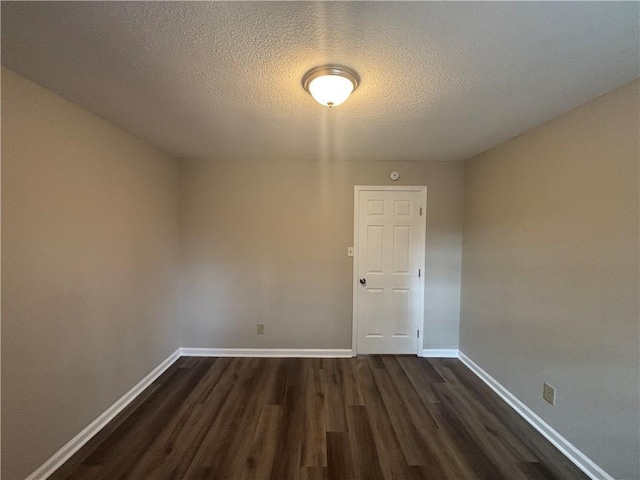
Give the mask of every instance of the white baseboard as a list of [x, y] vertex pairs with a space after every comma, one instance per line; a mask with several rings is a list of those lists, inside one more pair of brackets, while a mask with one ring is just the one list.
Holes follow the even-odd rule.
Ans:
[[427, 358], [458, 358], [458, 349], [423, 349], [420, 356]]
[[289, 358], [346, 358], [354, 356], [352, 349], [266, 349], [244, 348], [237, 349], [221, 348], [181, 348], [179, 353], [183, 356], [223, 357], [266, 357]]
[[547, 439], [561, 452], [578, 467], [593, 480], [614, 480], [614, 479], [548, 424], [507, 389], [461, 351], [459, 351], [459, 358], [464, 364], [518, 413], [522, 417]]
[[150, 385], [181, 356], [236, 357], [275, 357], [298, 358], [344, 358], [353, 357], [352, 349], [223, 349], [201, 348], [179, 348], [166, 359], [92, 422], [66, 444], [29, 476], [24, 480], [44, 480], [52, 474], [124, 409], [146, 388]]
[[112, 420], [126, 407], [146, 388], [150, 385], [180, 357], [180, 349], [178, 349], [156, 367], [130, 390], [126, 393], [72, 439], [29, 476], [25, 480], [41, 480], [45, 479], [52, 474], [65, 462]]
[[[236, 357], [322, 358], [346, 358], [354, 356], [352, 349], [229, 349], [207, 348], [179, 348], [166, 359], [90, 424], [86, 427], [29, 476], [25, 480], [39, 480], [46, 479], [112, 420], [144, 390], [175, 362], [181, 356]], [[593, 480], [615, 480], [555, 430], [497, 381], [462, 352], [455, 349], [423, 349], [420, 356], [431, 358], [458, 358], [520, 415]]]

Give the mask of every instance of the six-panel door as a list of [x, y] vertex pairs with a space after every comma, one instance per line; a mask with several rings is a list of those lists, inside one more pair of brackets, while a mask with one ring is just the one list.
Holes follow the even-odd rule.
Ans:
[[358, 209], [357, 282], [357, 353], [416, 353], [418, 348], [417, 334], [423, 319], [423, 281], [424, 235], [421, 211], [424, 201], [424, 193], [420, 191], [359, 191], [357, 201]]

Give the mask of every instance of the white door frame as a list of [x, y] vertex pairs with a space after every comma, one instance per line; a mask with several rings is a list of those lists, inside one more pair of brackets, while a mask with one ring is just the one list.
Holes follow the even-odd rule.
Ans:
[[418, 336], [416, 346], [416, 355], [421, 356], [423, 340], [424, 314], [424, 292], [426, 271], [425, 267], [426, 243], [427, 186], [368, 186], [356, 185], [354, 188], [354, 242], [353, 281], [353, 303], [352, 348], [353, 356], [357, 356], [358, 312], [358, 275], [359, 267], [358, 262], [359, 254], [358, 250], [359, 246], [359, 193], [362, 191], [400, 191], [404, 192], [411, 191], [422, 193], [421, 207], [424, 211], [420, 218], [420, 239], [425, 248], [419, 253], [418, 260], [422, 273], [419, 283], [419, 287], [422, 293], [423, 313], [422, 321], [418, 327]]

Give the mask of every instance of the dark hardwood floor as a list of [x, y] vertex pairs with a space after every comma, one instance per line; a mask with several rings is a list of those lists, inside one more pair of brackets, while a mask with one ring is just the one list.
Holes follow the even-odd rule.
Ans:
[[488, 479], [586, 479], [585, 475], [524, 421], [458, 360], [392, 356], [364, 356], [346, 359], [181, 358], [123, 412], [53, 475], [51, 479], [252, 479], [384, 479]]

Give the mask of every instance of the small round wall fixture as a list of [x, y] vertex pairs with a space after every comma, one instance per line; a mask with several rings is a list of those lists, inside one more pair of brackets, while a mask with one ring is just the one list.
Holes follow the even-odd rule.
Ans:
[[332, 107], [342, 104], [358, 86], [360, 82], [360, 78], [356, 72], [348, 67], [337, 65], [324, 65], [312, 69], [305, 73], [302, 79], [302, 84], [305, 90], [308, 91], [317, 102], [325, 106]]
[[400, 176], [398, 172], [396, 171], [392, 171], [389, 176], [392, 181], [396, 181], [398, 180]]

